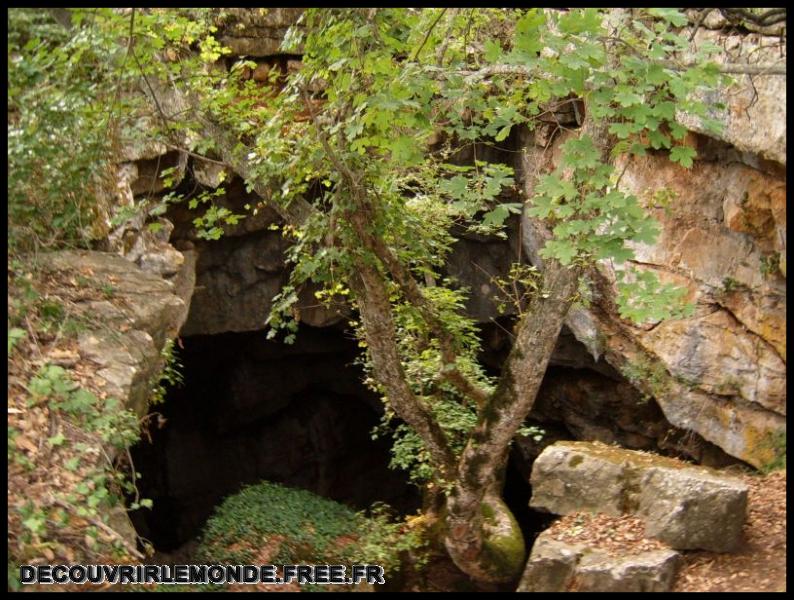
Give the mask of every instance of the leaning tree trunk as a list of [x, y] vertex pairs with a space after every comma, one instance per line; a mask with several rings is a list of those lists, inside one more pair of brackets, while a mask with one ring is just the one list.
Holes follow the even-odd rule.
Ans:
[[501, 498], [502, 473], [511, 441], [532, 407], [563, 323], [574, 298], [579, 283], [579, 268], [566, 267], [555, 261], [548, 261], [544, 273], [544, 286], [518, 324], [514, 345], [505, 363], [497, 389], [479, 415], [479, 420], [459, 461], [456, 481], [447, 500], [445, 547], [456, 565], [475, 579], [486, 581], [508, 581], [518, 576], [523, 566], [526, 551], [522, 534], [517, 522]]
[[[447, 499], [447, 527], [445, 546], [456, 565], [474, 578], [489, 581], [508, 581], [517, 577], [523, 569], [526, 551], [522, 534], [516, 520], [501, 498], [501, 475], [506, 463], [511, 441], [533, 406], [562, 326], [575, 299], [583, 270], [582, 266], [564, 266], [555, 259], [543, 260], [543, 285], [518, 323], [514, 344], [503, 367], [497, 389], [480, 412], [478, 422], [458, 462], [457, 481]], [[609, 153], [607, 128], [605, 123], [586, 119], [580, 135], [589, 135], [598, 149], [602, 161], [607, 161]], [[521, 168], [526, 195], [531, 198], [534, 179], [523, 162]], [[551, 235], [542, 221], [532, 221], [535, 234], [548, 239]]]

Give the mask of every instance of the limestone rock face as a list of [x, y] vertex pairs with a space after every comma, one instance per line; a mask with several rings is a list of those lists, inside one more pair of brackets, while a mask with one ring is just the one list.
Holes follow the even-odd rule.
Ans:
[[674, 548], [687, 549], [699, 548], [723, 553], [733, 549], [739, 541], [746, 514], [748, 489], [744, 483], [703, 468], [691, 466], [676, 460], [589, 442], [558, 442], [545, 449], [534, 464], [531, 481], [533, 490], [530, 506], [557, 514], [588, 511], [612, 515], [635, 514], [644, 520], [647, 536], [660, 539]]
[[113, 254], [82, 251], [61, 251], [46, 257], [49, 268], [70, 272], [89, 271], [93, 280], [111, 286], [110, 300], [92, 300], [85, 309], [100, 326], [81, 333], [78, 339], [80, 355], [100, 365], [96, 375], [104, 382], [104, 390], [109, 396], [119, 398], [124, 406], [133, 410], [141, 417], [145, 414], [153, 380], [162, 368], [160, 352], [167, 340], [174, 337], [186, 315], [186, 302], [174, 293], [173, 284], [152, 273], [144, 271], [123, 258]]
[[[593, 298], [590, 308], [574, 307], [566, 320], [567, 327], [588, 349], [596, 361], [603, 358], [644, 393], [655, 398], [671, 425], [694, 432], [733, 456], [760, 468], [776, 458], [772, 440], [785, 431], [786, 331], [786, 293], [785, 276], [786, 224], [784, 160], [775, 149], [762, 156], [756, 146], [752, 151], [732, 137], [724, 141], [691, 134], [687, 143], [696, 146], [699, 155], [692, 169], [684, 169], [659, 152], [618, 164], [623, 191], [635, 195], [662, 227], [655, 244], [634, 244], [635, 259], [620, 266], [604, 260], [590, 275]], [[637, 325], [621, 318], [615, 305], [617, 271], [627, 267], [635, 271], [652, 270], [663, 282], [685, 287], [687, 300], [696, 306], [690, 318]], [[569, 134], [562, 134], [546, 152], [530, 134], [519, 169], [528, 174], [555, 166], [561, 144]], [[543, 266], [538, 253], [545, 243], [543, 233], [525, 216], [522, 227], [524, 249], [536, 265]], [[754, 131], [775, 131], [780, 119], [770, 114], [755, 117]], [[524, 177], [526, 196], [533, 196], [534, 177]], [[774, 136], [766, 139], [767, 147], [774, 142]]]
[[193, 163], [193, 174], [197, 182], [203, 186], [210, 188], [216, 188], [229, 178], [230, 174], [228, 169], [222, 165], [204, 160], [200, 159], [196, 159]]
[[[498, 316], [515, 314], [515, 309], [510, 302], [504, 302], [504, 309], [502, 313], [498, 312], [499, 290], [493, 279], [498, 278], [507, 279], [511, 264], [516, 260], [515, 245], [494, 237], [466, 236], [458, 239], [453, 246], [444, 270], [459, 282], [461, 286], [468, 288], [471, 292], [466, 308], [468, 314], [478, 322], [485, 323]], [[508, 231], [514, 229], [518, 223], [511, 221], [508, 226]]]
[[548, 592], [571, 591], [604, 592], [650, 592], [669, 591], [681, 561], [680, 555], [672, 550], [653, 550], [626, 557], [611, 557], [606, 552], [583, 545], [555, 540], [544, 531], [536, 540], [517, 590], [521, 592]]
[[[705, 100], [711, 104], [722, 102], [727, 105], [724, 110], [713, 109], [711, 116], [721, 121], [725, 129], [717, 136], [740, 150], [758, 155], [762, 158], [786, 165], [786, 76], [754, 74], [751, 79], [749, 75], [738, 74], [733, 76], [734, 82], [730, 85], [721, 87], [710, 93]], [[757, 33], [746, 35], [734, 34], [730, 35], [717, 31], [699, 30], [694, 40], [697, 45], [707, 41], [718, 45], [725, 50], [715, 57], [716, 62], [754, 65], [763, 64], [777, 64], [784, 66], [786, 62], [786, 46], [783, 36], [768, 36]], [[698, 119], [683, 115], [678, 115], [679, 120], [693, 131], [704, 132]]]
[[262, 9], [240, 8], [228, 8], [222, 10], [219, 19], [219, 41], [236, 55], [242, 56], [261, 57], [279, 54], [279, 48], [288, 28], [298, 20], [303, 10], [298, 8], [270, 8]]
[[[738, 461], [690, 430], [686, 430], [673, 426], [666, 418], [658, 403], [652, 398], [641, 394], [627, 381], [616, 381], [619, 376], [592, 372], [593, 369], [549, 367], [529, 417], [547, 432], [538, 442], [526, 437], [517, 438], [515, 448], [523, 464], [530, 465], [545, 447], [555, 441], [572, 438], [585, 441], [597, 441], [608, 444], [617, 444], [628, 449], [656, 451], [690, 459], [707, 466], [721, 467]], [[554, 435], [561, 427], [563, 431], [561, 436]], [[528, 466], [525, 470], [527, 478], [531, 471]]]
[[283, 263], [285, 243], [279, 233], [267, 231], [248, 236], [223, 238], [200, 248], [196, 266], [196, 290], [193, 295], [189, 317], [182, 330], [181, 335], [210, 334], [232, 331], [250, 331], [264, 329], [266, 319], [269, 313], [273, 297], [279, 292], [286, 279]]

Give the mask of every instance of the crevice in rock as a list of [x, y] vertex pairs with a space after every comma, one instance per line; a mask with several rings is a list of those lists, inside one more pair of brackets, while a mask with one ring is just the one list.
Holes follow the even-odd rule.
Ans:
[[777, 162], [764, 158], [760, 155], [753, 152], [740, 150], [730, 143], [699, 133], [691, 132], [697, 146], [698, 161], [715, 162], [725, 164], [738, 163], [756, 170], [767, 175], [786, 178], [786, 167]]
[[721, 302], [716, 301], [712, 303], [716, 307], [714, 312], [721, 310], [725, 312], [735, 323], [737, 328], [751, 336], [755, 343], [763, 346], [771, 352], [786, 365], [786, 357], [781, 354], [776, 347], [772, 344], [760, 334], [752, 329], [743, 321], [739, 317], [732, 309]]

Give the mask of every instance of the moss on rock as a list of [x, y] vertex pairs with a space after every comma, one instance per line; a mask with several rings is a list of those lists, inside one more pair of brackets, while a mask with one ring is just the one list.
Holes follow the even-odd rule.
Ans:
[[483, 547], [483, 556], [489, 564], [489, 568], [498, 579], [503, 581], [516, 578], [521, 574], [526, 558], [526, 550], [524, 538], [519, 525], [512, 513], [500, 498], [493, 497], [483, 501], [481, 508], [484, 520], [483, 525], [485, 536]]

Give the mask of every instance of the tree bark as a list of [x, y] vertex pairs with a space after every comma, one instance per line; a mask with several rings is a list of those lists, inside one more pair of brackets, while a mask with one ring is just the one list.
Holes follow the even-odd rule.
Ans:
[[505, 363], [499, 383], [492, 397], [480, 412], [478, 422], [459, 460], [456, 483], [447, 500], [447, 528], [445, 546], [456, 565], [471, 576], [486, 581], [507, 581], [517, 576], [525, 558], [524, 540], [517, 523], [501, 499], [501, 474], [507, 458], [510, 442], [532, 408], [561, 328], [577, 290], [580, 271], [578, 267], [565, 267], [554, 261], [548, 261], [544, 273], [543, 293], [536, 297], [518, 325], [514, 345]]
[[373, 366], [373, 373], [386, 392], [388, 401], [397, 414], [417, 432], [427, 448], [440, 480], [453, 476], [455, 460], [443, 431], [428, 408], [421, 403], [409, 387], [399, 356], [391, 308], [386, 288], [381, 276], [373, 266], [366, 263], [362, 257], [356, 257], [357, 273], [351, 278], [350, 285], [357, 298], [360, 313]]

